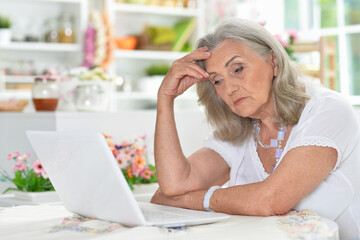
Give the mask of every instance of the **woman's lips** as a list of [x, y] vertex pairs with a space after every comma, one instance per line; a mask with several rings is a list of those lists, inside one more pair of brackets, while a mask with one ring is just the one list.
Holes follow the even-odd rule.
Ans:
[[240, 98], [235, 101], [234, 100], [234, 105], [239, 105], [246, 100], [247, 97], [242, 97], [244, 98]]

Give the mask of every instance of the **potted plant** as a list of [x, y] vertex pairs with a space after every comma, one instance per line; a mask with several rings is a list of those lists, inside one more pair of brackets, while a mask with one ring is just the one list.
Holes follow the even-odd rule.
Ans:
[[158, 187], [157, 181], [156, 170], [154, 165], [147, 163], [146, 158], [147, 158], [147, 154], [146, 135], [141, 136], [137, 137], [133, 140], [129, 141], [124, 140], [119, 143], [115, 144], [111, 136], [104, 134], [108, 144], [114, 156], [119, 167], [123, 173], [126, 180], [134, 194], [147, 194], [154, 193]]
[[157, 91], [161, 84], [163, 79], [169, 70], [170, 69], [170, 65], [166, 64], [156, 64], [152, 65], [146, 69], [146, 76], [143, 77], [139, 79], [137, 86], [139, 91], [141, 92], [145, 92], [150, 93], [154, 95], [156, 95]]
[[15, 161], [15, 165], [11, 168], [14, 170], [14, 176], [12, 179], [4, 170], [0, 169], [0, 181], [4, 182], [8, 181], [13, 183], [16, 187], [10, 187], [6, 189], [3, 193], [10, 191], [14, 195], [16, 199], [28, 202], [38, 203], [45, 202], [55, 201], [59, 201], [59, 197], [54, 190], [54, 188], [47, 175], [39, 160], [34, 161], [32, 164], [28, 164], [28, 159], [31, 155], [27, 153], [21, 154], [18, 152], [8, 154], [8, 160]]
[[9, 18], [4, 16], [1, 16], [0, 14], [0, 43], [9, 43], [11, 40], [11, 22]]

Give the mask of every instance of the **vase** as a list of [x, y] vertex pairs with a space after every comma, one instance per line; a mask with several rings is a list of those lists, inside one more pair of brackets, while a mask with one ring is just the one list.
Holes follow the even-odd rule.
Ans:
[[112, 95], [114, 90], [114, 83], [106, 81], [87, 80], [83, 80], [79, 81], [75, 89], [75, 94], [74, 98], [77, 111], [100, 112], [105, 112], [110, 110], [110, 100], [112, 99]]
[[7, 44], [11, 42], [11, 29], [7, 28], [0, 28], [0, 44]]
[[163, 75], [156, 75], [154, 76], [146, 76], [139, 79], [137, 83], [137, 89], [141, 92], [151, 94], [156, 96], [158, 90], [165, 76]]
[[60, 200], [59, 196], [58, 195], [55, 191], [35, 192], [15, 191], [10, 191], [9, 194], [13, 194], [14, 195], [14, 199], [24, 202], [35, 204], [45, 203], [54, 202], [59, 202]]

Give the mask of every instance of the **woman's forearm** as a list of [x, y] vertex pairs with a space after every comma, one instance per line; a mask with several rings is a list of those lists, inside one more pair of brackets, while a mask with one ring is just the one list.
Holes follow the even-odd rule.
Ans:
[[185, 180], [189, 174], [190, 170], [190, 165], [187, 159], [184, 155], [181, 147], [176, 127], [174, 113], [174, 99], [170, 97], [158, 97], [157, 115], [155, 133], [154, 149], [155, 159], [155, 163], [157, 170], [157, 176], [160, 187], [165, 194], [170, 195], [179, 195], [185, 192], [181, 189]]
[[[210, 208], [217, 212], [221, 212], [230, 214], [241, 215], [268, 216], [282, 214], [286, 213], [289, 209], [283, 212], [278, 212], [271, 207], [272, 200], [272, 196], [264, 192], [260, 182], [251, 184], [216, 190], [210, 198]], [[207, 190], [199, 190], [188, 192], [182, 195], [176, 196], [168, 196], [159, 190], [154, 195], [151, 201], [153, 203], [196, 210], [205, 210], [203, 206], [204, 198]]]

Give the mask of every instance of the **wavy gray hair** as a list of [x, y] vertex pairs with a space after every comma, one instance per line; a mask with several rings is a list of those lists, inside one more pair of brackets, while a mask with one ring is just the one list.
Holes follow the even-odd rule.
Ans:
[[[242, 43], [257, 54], [265, 59], [273, 52], [278, 62], [278, 74], [273, 80], [271, 92], [274, 104], [275, 116], [275, 121], [279, 123], [292, 125], [297, 123], [309, 97], [305, 92], [305, 85], [301, 80], [300, 74], [294, 62], [290, 60], [288, 55], [278, 40], [264, 28], [257, 23], [247, 20], [236, 18], [230, 18], [220, 23], [213, 32], [206, 35], [198, 41], [197, 48], [207, 46], [211, 52], [222, 42], [229, 39]], [[214, 87], [210, 81], [199, 81], [197, 85], [198, 102], [204, 106], [207, 119], [209, 123], [214, 129], [213, 134], [215, 138], [235, 144], [240, 144], [252, 134], [253, 128], [251, 119], [239, 116], [232, 112], [225, 102], [218, 96]], [[195, 62], [206, 71], [205, 63], [206, 59]]]

